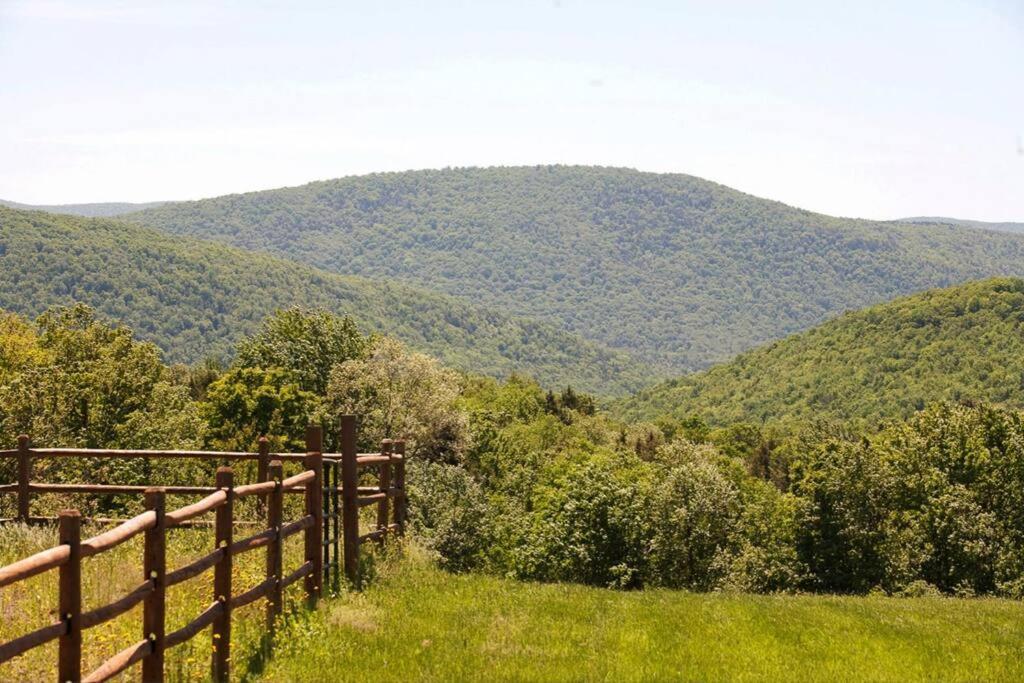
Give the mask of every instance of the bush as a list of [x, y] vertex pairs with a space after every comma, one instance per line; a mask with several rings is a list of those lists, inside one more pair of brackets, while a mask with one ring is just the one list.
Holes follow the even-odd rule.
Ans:
[[695, 460], [674, 466], [662, 473], [651, 497], [649, 575], [651, 583], [668, 587], [706, 590], [716, 587], [727, 570], [732, 543], [740, 515], [739, 493], [733, 484], [720, 473], [713, 463], [705, 460]]
[[539, 492], [532, 517], [532, 524], [515, 558], [515, 573], [521, 577], [549, 581], [569, 581], [601, 586], [632, 588], [640, 586], [645, 569], [648, 530], [647, 526], [644, 471], [637, 465], [628, 469], [616, 467], [605, 457], [589, 457], [578, 463], [563, 462], [561, 471]]
[[460, 467], [449, 464], [410, 459], [407, 465], [410, 527], [426, 548], [436, 554], [441, 566], [448, 570], [458, 572], [485, 567], [491, 538], [490, 527], [492, 517], [484, 492], [467, 471]]

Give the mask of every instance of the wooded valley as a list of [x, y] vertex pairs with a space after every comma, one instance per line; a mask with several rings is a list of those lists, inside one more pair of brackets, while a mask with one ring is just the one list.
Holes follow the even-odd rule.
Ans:
[[[360, 448], [372, 449], [389, 437], [408, 442], [409, 532], [422, 561], [451, 573], [627, 589], [915, 596], [1024, 597], [1024, 281], [1013, 277], [965, 278], [1017, 271], [1024, 239], [967, 228], [881, 224], [827, 218], [756, 200], [702, 181], [605, 169], [542, 168], [459, 171], [373, 176], [191, 204], [165, 204], [127, 218], [88, 218], [0, 207], [0, 436], [10, 444], [27, 433], [35, 446], [247, 451], [265, 434], [274, 450], [301, 450], [307, 424], [324, 425], [328, 450], [337, 446], [331, 426], [342, 413], [360, 415]], [[98, 460], [87, 467], [59, 459], [40, 462], [38, 476], [45, 481], [187, 486], [213, 478], [210, 462]], [[103, 495], [74, 498], [83, 514], [104, 518], [139, 513], [140, 500]], [[674, 369], [704, 364], [765, 339], [769, 342], [711, 368], [665, 380]], [[846, 306], [935, 284], [953, 283], [841, 314]], [[563, 282], [579, 294], [572, 301], [559, 295]], [[14, 463], [6, 460], [0, 478], [12, 481]], [[582, 284], [574, 253], [593, 279]], [[779, 339], [833, 313], [824, 323]]]

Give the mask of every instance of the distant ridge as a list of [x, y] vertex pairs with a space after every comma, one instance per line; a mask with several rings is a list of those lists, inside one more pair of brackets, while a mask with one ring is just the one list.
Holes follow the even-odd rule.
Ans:
[[47, 205], [31, 205], [0, 199], [0, 205], [21, 210], [39, 210], [53, 213], [86, 217], [111, 217], [160, 206], [166, 202], [127, 203], [123, 202], [89, 203], [81, 204]]
[[159, 344], [170, 362], [194, 362], [209, 356], [229, 356], [236, 341], [254, 331], [260, 321], [276, 309], [296, 305], [325, 308], [340, 314], [351, 314], [365, 330], [392, 334], [417, 349], [431, 353], [455, 368], [502, 377], [516, 371], [531, 375], [550, 387], [570, 385], [599, 394], [621, 394], [639, 388], [657, 377], [649, 369], [621, 352], [608, 350], [548, 324], [523, 319], [390, 281], [389, 274], [381, 269], [376, 280], [342, 276], [264, 254], [257, 254], [194, 239], [168, 236], [155, 231], [108, 218], [86, 218], [0, 207], [0, 308], [34, 317], [49, 306], [80, 301], [94, 306], [106, 318], [131, 326], [140, 337]]
[[829, 217], [753, 196], [693, 176], [647, 173], [621, 168], [567, 166], [446, 169], [372, 174], [189, 202], [172, 202], [124, 217], [171, 234], [193, 236], [275, 254], [336, 272], [375, 278], [381, 271], [409, 284], [548, 323], [646, 361], [664, 374], [678, 374], [719, 362], [755, 346], [813, 326], [837, 314], [929, 288], [1000, 275], [1024, 276], [1024, 237], [947, 225], [922, 225]]
[[681, 418], [697, 415], [717, 426], [737, 422], [811, 421], [822, 418], [876, 420], [905, 417], [934, 401], [980, 400], [1024, 409], [1024, 279], [998, 278], [923, 292], [838, 317], [810, 330], [751, 351], [713, 368], [649, 388], [616, 406], [621, 415], [648, 420], [666, 414]]
[[1004, 232], [1024, 234], [1024, 222], [990, 222], [942, 217], [912, 217], [901, 219], [897, 222], [925, 224], [936, 224], [957, 226]]

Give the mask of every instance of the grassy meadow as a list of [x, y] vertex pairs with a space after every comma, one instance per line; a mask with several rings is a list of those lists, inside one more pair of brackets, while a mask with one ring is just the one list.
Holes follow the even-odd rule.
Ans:
[[[856, 597], [793, 595], [702, 594], [663, 590], [626, 592], [564, 584], [529, 583], [482, 575], [453, 575], [439, 570], [414, 546], [403, 555], [367, 560], [367, 589], [327, 599], [315, 614], [301, 609], [301, 585], [290, 587], [288, 616], [270, 662], [261, 660], [262, 602], [235, 612], [233, 636], [234, 680], [269, 683], [367, 680], [370, 673], [378, 681], [673, 681], [1012, 681], [1024, 679], [1024, 606], [1015, 601], [990, 599]], [[0, 591], [0, 641], [8, 640], [55, 619], [56, 573], [51, 572]], [[85, 609], [110, 601], [138, 584], [140, 545], [130, 541], [111, 552], [86, 560], [84, 580]], [[140, 637], [141, 606], [85, 633], [85, 672]], [[167, 653], [168, 681], [207, 680], [209, 669], [209, 631]], [[211, 601], [213, 573], [170, 589], [168, 631], [183, 625]], [[0, 527], [0, 563], [7, 563], [53, 544], [53, 529], [14, 526]], [[52, 642], [0, 667], [0, 681], [48, 680], [55, 674], [56, 644]], [[169, 535], [170, 566], [179, 566], [207, 552], [212, 540], [210, 530], [178, 530]], [[236, 558], [235, 586], [247, 587], [261, 580], [264, 554], [258, 551]], [[289, 567], [298, 564], [302, 541], [293, 536], [287, 549]], [[137, 681], [137, 666], [118, 679]]]
[[[0, 642], [6, 642], [56, 620], [58, 572], [53, 570], [0, 589]], [[142, 534], [117, 547], [83, 561], [83, 612], [108, 603], [133, 590], [142, 580]], [[96, 668], [101, 662], [142, 638], [142, 604], [120, 616], [83, 632], [83, 677]], [[233, 612], [232, 625], [232, 654], [235, 680], [244, 680], [259, 668], [266, 602], [261, 600]], [[167, 602], [167, 633], [186, 625], [213, 601], [213, 569], [198, 577], [169, 588]], [[168, 683], [208, 680], [210, 668], [211, 641], [209, 628], [191, 640], [167, 651], [165, 658]], [[54, 526], [32, 527], [0, 525], [0, 567], [56, 544], [56, 532]], [[6, 683], [51, 680], [56, 677], [57, 641], [50, 642], [0, 666], [0, 681]], [[169, 571], [209, 553], [214, 545], [212, 528], [169, 530], [167, 552]], [[265, 551], [258, 550], [234, 557], [233, 586], [238, 594], [264, 579]], [[302, 563], [302, 534], [286, 539], [284, 567], [287, 573]], [[286, 590], [286, 613], [290, 616], [302, 611], [303, 590], [301, 580]], [[115, 680], [138, 681], [139, 665], [135, 665]], [[93, 535], [110, 526], [84, 525], [82, 535]], [[236, 539], [250, 534], [244, 527], [235, 528]]]
[[261, 680], [267, 683], [369, 680], [394, 681], [1016, 681], [1024, 679], [1024, 607], [1018, 602], [995, 599], [854, 597], [791, 595], [700, 594], [661, 590], [625, 592], [571, 585], [525, 583], [487, 576], [446, 574], [417, 558], [389, 562], [363, 594], [347, 594], [327, 604], [318, 612], [296, 621]]

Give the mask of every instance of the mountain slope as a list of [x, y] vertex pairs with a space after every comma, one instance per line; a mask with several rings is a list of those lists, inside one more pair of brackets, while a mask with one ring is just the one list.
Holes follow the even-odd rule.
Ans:
[[111, 217], [132, 212], [136, 212], [161, 205], [165, 202], [130, 203], [122, 202], [91, 203], [79, 204], [45, 205], [31, 205], [0, 199], [0, 206], [22, 210], [40, 210], [52, 213], [72, 215], [87, 217]]
[[553, 386], [569, 384], [600, 393], [620, 393], [652, 379], [648, 371], [635, 361], [547, 325], [499, 314], [449, 298], [382, 281], [389, 273], [383, 268], [377, 272], [381, 282], [341, 276], [276, 258], [191, 239], [177, 238], [110, 219], [90, 219], [0, 208], [0, 307], [33, 316], [51, 305], [83, 300], [113, 320], [130, 325], [140, 337], [157, 342], [171, 361], [194, 361], [208, 355], [228, 355], [235, 341], [253, 330], [259, 321], [277, 308], [298, 305], [323, 307], [339, 313], [348, 313], [368, 329], [390, 333], [458, 368], [500, 376], [519, 370]]
[[903, 417], [931, 401], [977, 399], [1024, 407], [1024, 279], [998, 278], [922, 293], [839, 317], [811, 330], [739, 356], [732, 361], [697, 374], [652, 387], [621, 403], [616, 411], [628, 417], [649, 419], [666, 413], [679, 417], [698, 415], [715, 425], [738, 421], [787, 420]]
[[923, 224], [934, 224], [958, 226], [995, 231], [1024, 234], [1024, 223], [1016, 222], [993, 222], [959, 219], [944, 217], [913, 217], [903, 219], [899, 222]]
[[319, 182], [298, 187], [163, 205], [129, 217], [169, 233], [210, 238], [246, 248], [272, 252], [329, 270], [373, 277], [385, 270], [403, 281], [558, 325], [606, 345], [633, 353], [675, 374], [723, 360], [751, 347], [809, 327], [839, 313], [916, 291], [996, 275], [1024, 275], [1024, 238], [945, 226], [922, 226], [832, 218], [753, 197], [698, 178], [597, 167], [520, 167], [387, 173]]

